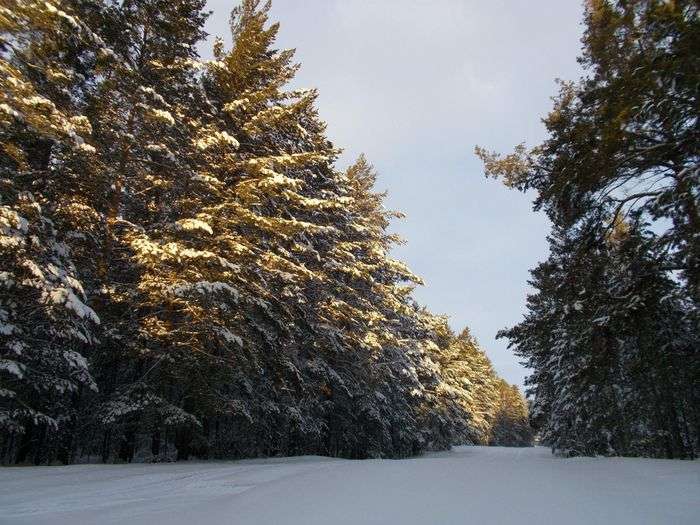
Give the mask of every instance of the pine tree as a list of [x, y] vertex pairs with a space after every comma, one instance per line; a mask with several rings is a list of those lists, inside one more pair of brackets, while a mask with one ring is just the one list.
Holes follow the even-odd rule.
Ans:
[[479, 444], [487, 444], [488, 442], [497, 402], [496, 375], [488, 358], [466, 327], [462, 332], [451, 341], [441, 362], [442, 376], [444, 383], [444, 388], [456, 398], [463, 411], [468, 417], [467, 434], [463, 439], [469, 442]]
[[[81, 70], [86, 45], [93, 46], [100, 41], [81, 21], [62, 9], [57, 2], [8, 2], [0, 19], [2, 84], [0, 128], [1, 146], [0, 257], [2, 261], [0, 305], [0, 320], [2, 324], [0, 428], [4, 436], [1, 441], [7, 454], [16, 454], [18, 462], [30, 457], [35, 461], [49, 460], [58, 427], [75, 423], [71, 400], [83, 390], [97, 390], [84, 354], [94, 340], [94, 331], [100, 319], [90, 307], [67, 241], [69, 232], [58, 230], [66, 217], [76, 218], [83, 211], [70, 205], [71, 190], [64, 185], [78, 167], [90, 164], [95, 149], [88, 142], [91, 132], [89, 121], [82, 112], [81, 95], [84, 89]], [[28, 456], [31, 441], [38, 444], [39, 453]], [[69, 450], [63, 459], [71, 460]]]
[[212, 224], [216, 245], [238, 267], [228, 281], [238, 290], [238, 319], [226, 320], [224, 335], [239, 343], [236, 386], [227, 393], [234, 408], [216, 419], [217, 432], [215, 448], [241, 447], [240, 454], [301, 453], [308, 447], [320, 447], [322, 429], [301, 368], [306, 362], [327, 376], [324, 360], [316, 356], [321, 337], [319, 331], [312, 325], [323, 283], [319, 270], [323, 252], [329, 247], [342, 200], [333, 163], [336, 152], [324, 136], [325, 127], [319, 120], [313, 105], [315, 92], [287, 92], [283, 89], [296, 70], [290, 51], [272, 50], [278, 25], [266, 27], [269, 5], [246, 1], [232, 15], [233, 48], [227, 52], [219, 41], [214, 48], [215, 59], [208, 63], [203, 82], [212, 110], [212, 119], [204, 125], [197, 144], [207, 158], [197, 178], [199, 184], [217, 196], [201, 210], [201, 218]]
[[563, 83], [553, 110], [545, 120], [549, 136], [542, 145], [528, 151], [522, 145], [505, 158], [477, 147], [488, 174], [519, 190], [536, 190], [535, 209], [544, 209], [554, 224], [548, 260], [532, 271], [535, 294], [528, 299], [528, 314], [523, 322], [503, 334], [534, 371], [528, 381], [534, 400], [532, 420], [555, 451], [566, 454], [631, 454], [689, 458], [697, 454], [698, 420], [694, 390], [698, 345], [693, 335], [698, 328], [698, 167], [697, 82], [700, 65], [695, 49], [700, 36], [697, 3], [648, 0], [633, 2], [598, 0], [586, 4], [584, 50], [580, 61], [589, 74], [577, 83]]
[[[75, 1], [69, 3], [95, 36], [86, 56], [93, 57], [93, 70], [82, 75], [88, 88], [83, 95], [84, 112], [91, 123], [93, 155], [89, 166], [91, 177], [77, 171], [69, 186], [72, 191], [70, 206], [83, 212], [74, 219], [66, 218], [62, 227], [74, 230], [70, 242], [83, 281], [102, 322], [98, 344], [94, 345], [90, 360], [100, 389], [100, 396], [81, 400], [81, 408], [90, 426], [101, 434], [100, 453], [104, 460], [113, 457], [115, 446], [121, 447], [122, 458], [130, 458], [129, 447], [133, 447], [134, 427], [124, 429], [121, 422], [130, 418], [137, 419], [143, 411], [164, 412], [160, 420], [179, 411], [155, 392], [151, 384], [157, 382], [149, 347], [137, 336], [147, 315], [147, 300], [139, 287], [141, 270], [135, 263], [130, 243], [136, 232], [149, 232], [163, 222], [167, 207], [163, 189], [182, 173], [187, 155], [178, 162], [166, 147], [176, 150], [185, 138], [173, 125], [172, 107], [188, 107], [195, 75], [186, 76], [193, 66], [185, 64], [194, 56], [193, 44], [204, 36], [200, 29], [187, 36], [187, 15], [195, 26], [203, 24], [202, 2], [127, 2], [108, 4], [98, 1]], [[81, 440], [80, 446], [90, 450], [96, 445], [90, 440]], [[169, 103], [156, 89], [169, 89]]]
[[503, 333], [534, 372], [528, 381], [534, 395], [533, 424], [540, 429], [543, 441], [561, 454], [632, 454], [675, 457], [693, 456], [697, 447], [695, 396], [692, 377], [697, 371], [694, 365], [697, 341], [683, 313], [688, 304], [678, 283], [668, 278], [659, 267], [664, 255], [655, 253], [655, 236], [630, 223], [596, 246], [587, 245], [573, 231], [559, 232], [551, 238], [552, 253], [549, 260], [534, 270], [531, 284], [538, 292], [528, 299], [528, 314], [522, 323]]
[[563, 83], [554, 108], [545, 120], [550, 138], [529, 153], [522, 145], [511, 155], [502, 158], [477, 147], [477, 152], [485, 160], [487, 174], [502, 178], [506, 184], [521, 190], [536, 189], [535, 209], [544, 209], [555, 223], [568, 226], [591, 218], [599, 223], [612, 224], [611, 217], [625, 217], [634, 210], [648, 220], [666, 222], [657, 242], [668, 251], [667, 269], [681, 271], [688, 285], [689, 295], [698, 301], [698, 266], [700, 259], [696, 240], [700, 225], [697, 206], [698, 180], [697, 146], [700, 141], [697, 124], [698, 82], [700, 60], [695, 50], [700, 40], [700, 26], [697, 3], [691, 0], [668, 2], [660, 0], [625, 1], [595, 0], [588, 3], [586, 9], [583, 55], [578, 59], [589, 74], [578, 84]]
[[[348, 186], [345, 207], [350, 217], [350, 223], [341, 229], [341, 236], [326, 257], [324, 278], [330, 293], [321, 306], [323, 321], [337, 327], [340, 356], [331, 354], [329, 361], [332, 366], [337, 366], [339, 359], [352, 360], [352, 375], [344, 380], [348, 386], [360, 379], [364, 384], [356, 384], [352, 398], [335, 401], [329, 408], [334, 412], [329, 417], [337, 418], [338, 410], [347, 411], [346, 425], [353, 425], [356, 429], [350, 430], [361, 445], [370, 448], [370, 455], [407, 456], [441, 441], [450, 442], [449, 432], [427, 429], [426, 414], [437, 408], [429, 391], [440, 381], [428, 351], [435, 336], [430, 328], [424, 326], [426, 317], [409, 298], [413, 287], [422, 282], [407, 267], [389, 256], [389, 250], [401, 240], [388, 232], [390, 220], [402, 216], [383, 207], [385, 193], [373, 192], [377, 174], [362, 155], [346, 172], [344, 183]], [[426, 427], [425, 436], [419, 430]]]
[[517, 387], [500, 379], [495, 383], [499, 396], [498, 405], [494, 415], [488, 444], [495, 446], [530, 446], [534, 437], [528, 419], [528, 410], [527, 403]]

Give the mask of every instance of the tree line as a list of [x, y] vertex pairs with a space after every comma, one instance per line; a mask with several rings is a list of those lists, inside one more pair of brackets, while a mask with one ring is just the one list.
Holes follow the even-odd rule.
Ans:
[[544, 120], [548, 138], [534, 149], [519, 145], [513, 153], [503, 156], [477, 147], [488, 176], [499, 177], [508, 187], [535, 193], [534, 209], [545, 211], [552, 223], [549, 258], [531, 271], [534, 293], [528, 297], [525, 319], [501, 334], [532, 371], [527, 381], [532, 402], [531, 421], [555, 452], [565, 455], [634, 455], [675, 458], [696, 458], [700, 450], [700, 147], [700, 125], [698, 121], [700, 78], [700, 15], [697, 1], [688, 0], [589, 0], [585, 7], [583, 52], [579, 60], [586, 73], [579, 82], [563, 82], [553, 109]]
[[422, 281], [389, 253], [399, 239], [388, 231], [390, 220], [400, 215], [383, 208], [384, 194], [374, 191], [376, 172], [363, 156], [345, 171], [335, 164], [340, 151], [329, 141], [315, 107], [316, 91], [286, 88], [298, 68], [291, 51], [273, 47], [279, 25], [268, 23], [269, 2], [245, 0], [231, 12], [231, 48], [216, 40], [212, 60], [202, 60], [196, 49], [204, 40], [205, 0], [3, 0], [0, 4], [0, 449], [3, 463], [158, 460], [312, 454], [352, 457], [402, 457], [461, 443], [529, 444], [526, 402], [517, 390], [498, 379], [489, 361], [468, 331], [455, 335], [444, 317], [432, 314], [413, 300], [412, 289]]

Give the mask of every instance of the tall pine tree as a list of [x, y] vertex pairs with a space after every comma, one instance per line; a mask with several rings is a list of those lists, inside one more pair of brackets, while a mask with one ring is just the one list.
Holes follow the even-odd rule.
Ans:
[[476, 148], [488, 175], [501, 178], [508, 187], [536, 191], [535, 208], [545, 210], [555, 226], [550, 237], [550, 258], [531, 272], [536, 293], [528, 299], [528, 312], [523, 322], [503, 334], [534, 372], [529, 380], [534, 398], [533, 423], [541, 427], [545, 441], [564, 454], [628, 454], [691, 458], [698, 454], [697, 366], [698, 360], [698, 230], [698, 78], [700, 67], [697, 53], [700, 31], [697, 2], [644, 0], [633, 2], [598, 0], [586, 4], [582, 64], [588, 73], [579, 83], [564, 83], [553, 110], [545, 120], [549, 136], [542, 145], [529, 151], [520, 145], [513, 154], [504, 157]]

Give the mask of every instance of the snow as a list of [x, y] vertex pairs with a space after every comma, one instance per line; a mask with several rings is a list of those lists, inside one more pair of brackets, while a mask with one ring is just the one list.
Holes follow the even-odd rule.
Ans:
[[152, 116], [156, 119], [164, 122], [172, 126], [176, 123], [172, 115], [169, 111], [150, 107], [150, 111]]
[[172, 464], [84, 465], [61, 467], [12, 467], [0, 469], [0, 522], [4, 524], [91, 524], [128, 523], [132, 525], [162, 523], [173, 525], [194, 523], [339, 525], [350, 524], [519, 524], [681, 524], [700, 523], [700, 462], [627, 458], [555, 458], [544, 448], [458, 447], [452, 451], [403, 460], [370, 460], [356, 461], [314, 457], [283, 458], [229, 462], [184, 462]]
[[195, 141], [195, 146], [202, 150], [206, 150], [213, 145], [219, 144], [228, 145], [236, 149], [238, 149], [240, 145], [236, 139], [225, 131], [212, 131], [206, 136]]
[[6, 359], [0, 359], [0, 371], [4, 371], [20, 379], [24, 377], [25, 366], [22, 364], [12, 360]]
[[155, 91], [152, 87], [140, 86], [138, 87], [139, 91], [151, 96], [153, 99], [160, 103], [164, 105], [167, 105], [167, 103], [163, 97]]
[[209, 295], [223, 292], [231, 296], [235, 302], [239, 302], [240, 293], [237, 288], [232, 287], [228, 283], [217, 281], [198, 281], [193, 283], [187, 283], [174, 285], [169, 288], [169, 291], [174, 295], [180, 297], [185, 297], [190, 292], [195, 292], [202, 295]]
[[87, 318], [91, 320], [96, 324], [100, 324], [100, 319], [94, 311], [93, 309], [83, 303], [72, 291], [67, 288], [62, 287], [58, 287], [51, 290], [47, 295], [47, 299], [53, 303], [63, 305], [77, 314], [82, 319]]
[[78, 149], [87, 153], [96, 153], [96, 149], [92, 146], [86, 143], [81, 143], [78, 147]]
[[177, 221], [178, 227], [184, 230], [189, 231], [195, 231], [200, 230], [212, 235], [213, 231], [210, 225], [204, 221], [194, 218], [188, 218], [186, 219], [182, 219]]
[[1, 103], [3, 104], [0, 104], [0, 108], [3, 112], [16, 118], [21, 118], [21, 114], [5, 103]]
[[243, 341], [241, 337], [233, 333], [226, 328], [222, 327], [218, 327], [214, 330], [225, 339], [225, 341], [230, 343], [232, 342], [237, 344], [238, 346], [243, 347]]
[[55, 6], [48, 2], [43, 2], [48, 12], [55, 14], [61, 18], [65, 20], [75, 29], [79, 29], [79, 25], [75, 18], [69, 15], [65, 12], [61, 10], [56, 8]]

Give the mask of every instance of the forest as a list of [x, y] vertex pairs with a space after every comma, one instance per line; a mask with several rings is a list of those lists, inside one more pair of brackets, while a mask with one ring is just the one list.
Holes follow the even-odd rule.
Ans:
[[315, 454], [348, 457], [402, 457], [465, 443], [529, 444], [531, 437], [524, 397], [500, 379], [468, 329], [454, 334], [444, 317], [434, 315], [414, 302], [411, 290], [422, 281], [389, 252], [400, 239], [388, 232], [390, 220], [401, 215], [383, 208], [384, 195], [373, 190], [376, 172], [362, 156], [345, 171], [335, 167], [339, 149], [329, 141], [315, 106], [316, 91], [286, 90], [297, 69], [292, 52], [274, 48], [278, 25], [268, 21], [269, 4], [246, 0], [231, 15], [232, 48], [215, 41], [212, 61], [197, 56], [206, 17], [203, 0], [21, 2], [5, 2], [0, 17], [2, 36], [1, 170], [0, 305], [1, 362], [0, 446], [4, 463], [109, 462]]
[[344, 170], [317, 110], [317, 91], [289, 88], [299, 66], [292, 51], [275, 47], [279, 24], [269, 18], [270, 2], [244, 0], [230, 13], [231, 45], [215, 40], [211, 60], [200, 57], [207, 15], [205, 0], [0, 0], [0, 461], [5, 464], [105, 463], [311, 455], [351, 458], [402, 458], [461, 445], [530, 446], [535, 436], [560, 456], [607, 455], [695, 458], [700, 451], [700, 202], [698, 96], [700, 85], [700, 17], [694, 0], [588, 1], [581, 63], [587, 74], [576, 82], [564, 82], [545, 121], [548, 139], [533, 148], [520, 145], [505, 155], [477, 146], [487, 176], [535, 197], [534, 209], [545, 211], [552, 224], [549, 258], [533, 269], [524, 320], [500, 333], [530, 370], [526, 394], [499, 378], [485, 352], [467, 327], [460, 331], [413, 299], [421, 279], [391, 253], [403, 240], [391, 232], [391, 222], [403, 216], [384, 207], [386, 194], [375, 189], [377, 173], [364, 155]]

